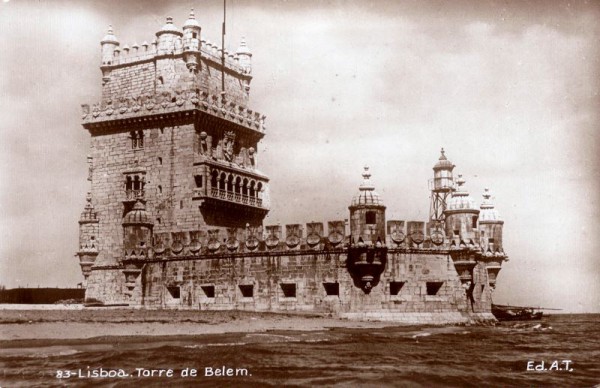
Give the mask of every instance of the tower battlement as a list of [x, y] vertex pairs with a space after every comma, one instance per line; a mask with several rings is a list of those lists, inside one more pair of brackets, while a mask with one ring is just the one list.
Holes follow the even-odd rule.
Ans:
[[[155, 33], [156, 37], [149, 45], [146, 40], [141, 46], [137, 43], [121, 45], [111, 26], [101, 42], [102, 99], [91, 110], [95, 120], [110, 119], [113, 111], [119, 114], [140, 112], [135, 108], [145, 106], [164, 106], [172, 102], [181, 104], [181, 98], [175, 96], [194, 92], [198, 100], [203, 101], [202, 96], [218, 96], [220, 103], [217, 109], [226, 111], [230, 115], [242, 116], [244, 120], [265, 120], [262, 116], [247, 112], [252, 74], [252, 54], [247, 45], [245, 38], [242, 38], [238, 49], [234, 52], [212, 43], [202, 35], [201, 27], [192, 10], [181, 31], [173, 22], [172, 18], [168, 17], [165, 25]], [[107, 113], [107, 117], [101, 117], [103, 113]]]

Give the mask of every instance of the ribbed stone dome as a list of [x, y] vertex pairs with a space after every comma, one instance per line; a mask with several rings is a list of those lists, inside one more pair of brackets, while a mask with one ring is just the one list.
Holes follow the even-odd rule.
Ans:
[[241, 54], [244, 55], [251, 55], [251, 52], [246, 42], [245, 37], [242, 37], [241, 40], [240, 45], [237, 50], [236, 52], [239, 56]]
[[158, 35], [164, 33], [170, 33], [181, 34], [181, 33], [177, 27], [173, 24], [173, 20], [171, 16], [166, 18], [166, 23], [157, 34]]
[[446, 158], [444, 149], [442, 147], [441, 151], [441, 155], [438, 162], [436, 164], [433, 168], [435, 170], [439, 170], [446, 169], [451, 170], [455, 167], [453, 163]]
[[455, 192], [453, 192], [452, 197], [448, 200], [446, 210], [450, 211], [455, 210], [478, 210], [473, 199], [469, 194], [463, 187], [465, 181], [460, 173], [456, 182], [458, 186]]
[[200, 25], [196, 19], [195, 16], [193, 8], [192, 7], [189, 17], [184, 24], [183, 28], [191, 27], [200, 28]]
[[351, 206], [362, 206], [366, 205], [377, 206], [384, 206], [382, 199], [376, 191], [370, 180], [371, 175], [369, 171], [369, 167], [365, 165], [363, 175], [363, 182], [359, 188], [359, 192], [353, 197]]
[[111, 25], [110, 24], [107, 33], [102, 40], [100, 44], [111, 43], [118, 45], [119, 43], [114, 33]]
[[126, 214], [121, 225], [126, 226], [133, 226], [137, 225], [144, 226], [152, 226], [153, 224], [147, 212], [146, 212], [144, 204], [138, 200], [135, 204], [132, 210]]
[[479, 221], [486, 221], [490, 222], [497, 221], [502, 221], [499, 214], [490, 198], [492, 198], [488, 188], [485, 188], [483, 196], [484, 200], [481, 204], [480, 209]]

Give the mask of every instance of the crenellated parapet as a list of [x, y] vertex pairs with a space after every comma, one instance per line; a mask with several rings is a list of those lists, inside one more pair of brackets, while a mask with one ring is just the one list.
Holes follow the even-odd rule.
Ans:
[[150, 40], [151, 44], [145, 41], [140, 45], [135, 42], [129, 46], [128, 44], [120, 45], [113, 32], [112, 27], [109, 27], [109, 32], [102, 42], [103, 52], [101, 67], [108, 77], [112, 69], [139, 63], [152, 61], [163, 57], [184, 58], [187, 63], [189, 59], [183, 57], [186, 52], [197, 52], [203, 60], [210, 62], [215, 66], [221, 66], [224, 53], [226, 71], [234, 72], [240, 77], [250, 80], [252, 71], [249, 59], [251, 55], [244, 37], [241, 42], [240, 48], [236, 51], [225, 48], [224, 52], [222, 47], [203, 37], [183, 34], [173, 23], [173, 19], [168, 17], [165, 26], [156, 33], [156, 38]]

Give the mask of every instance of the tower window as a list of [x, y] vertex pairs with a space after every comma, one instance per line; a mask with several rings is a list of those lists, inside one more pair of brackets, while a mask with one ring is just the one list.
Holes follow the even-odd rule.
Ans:
[[130, 136], [132, 143], [132, 149], [140, 149], [144, 147], [144, 135], [142, 130], [137, 130], [139, 131], [132, 131], [130, 132]]
[[488, 238], [488, 242], [490, 243], [494, 243], [495, 242], [494, 238]]
[[472, 228], [477, 228], [477, 223], [478, 217], [476, 216], [472, 216]]
[[201, 286], [202, 289], [204, 293], [207, 298], [214, 298], [215, 296], [215, 289], [214, 285], [208, 285], [206, 286]]
[[194, 176], [195, 183], [197, 188], [202, 188], [203, 186], [203, 176], [199, 175], [195, 175], [197, 176]]
[[175, 299], [179, 299], [180, 297], [180, 287], [176, 286], [170, 286], [172, 287], [167, 287], [167, 289], [171, 297]]
[[192, 33], [192, 38], [196, 39], [197, 37], [197, 33], [195, 32]]
[[289, 298], [295, 298], [296, 296], [296, 284], [294, 283], [281, 283], [280, 285], [284, 295], [284, 297]]
[[159, 165], [162, 165], [163, 164], [163, 160], [162, 157], [158, 157], [158, 161]]
[[158, 185], [158, 190], [159, 194], [162, 194], [162, 186], [160, 185]]
[[323, 283], [326, 293], [329, 296], [339, 296], [339, 283], [335, 282], [325, 282], [327, 283]]
[[145, 178], [143, 174], [128, 174], [125, 179], [125, 188], [127, 200], [135, 200], [139, 198], [143, 198], [144, 196], [145, 182]]
[[374, 211], [367, 211], [366, 213], [365, 220], [366, 224], [376, 224], [376, 212]]
[[432, 295], [437, 295], [440, 289], [443, 284], [443, 282], [427, 282], [426, 285], [427, 291], [427, 295], [434, 296]]
[[390, 295], [398, 295], [403, 286], [404, 286], [405, 282], [390, 282]]
[[253, 290], [254, 286], [252, 285], [239, 285], [239, 288], [241, 292], [243, 297], [250, 298], [254, 297], [253, 296]]

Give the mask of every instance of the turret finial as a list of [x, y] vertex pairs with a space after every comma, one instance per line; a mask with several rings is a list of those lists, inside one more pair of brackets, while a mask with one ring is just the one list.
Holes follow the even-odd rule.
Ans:
[[251, 53], [249, 47], [248, 48], [245, 36], [242, 36], [239, 47], [238, 48], [236, 52], [238, 53], [236, 54], [249, 55], [251, 56]]
[[483, 197], [487, 202], [491, 197], [491, 195], [489, 191], [489, 188], [486, 187], [484, 190]]
[[113, 28], [111, 24], [109, 24], [107, 33], [111, 35], [114, 34]]
[[441, 155], [439, 159], [440, 160], [447, 160], [446, 156], [445, 155], [445, 151], [443, 147], [441, 149]]
[[189, 19], [195, 19], [194, 8], [191, 8], [190, 14], [189, 15]]
[[364, 171], [362, 175], [365, 180], [369, 180], [371, 173], [369, 171], [369, 166], [365, 165], [364, 167]]

